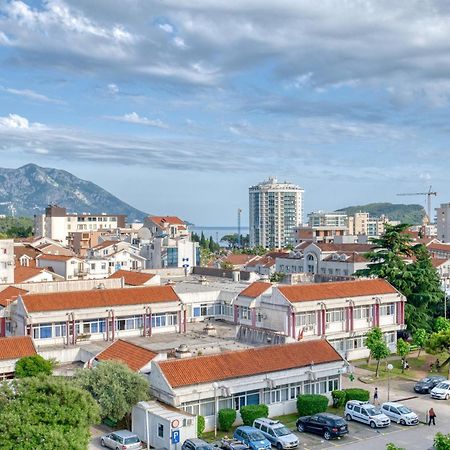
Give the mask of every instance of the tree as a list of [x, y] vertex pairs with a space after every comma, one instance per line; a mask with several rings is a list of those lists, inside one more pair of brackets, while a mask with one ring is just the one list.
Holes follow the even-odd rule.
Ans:
[[[427, 342], [426, 347], [427, 352], [432, 354], [436, 354], [445, 351], [450, 354], [450, 329], [445, 330], [435, 333], [431, 334], [431, 335]], [[450, 355], [440, 366], [442, 367], [450, 361]]]
[[[410, 351], [410, 344], [402, 339], [403, 338], [399, 338], [397, 341], [397, 354], [402, 357], [402, 361], [404, 360], [406, 356]], [[404, 373], [405, 364], [402, 363], [402, 373]]]
[[45, 375], [51, 375], [55, 365], [54, 361], [48, 360], [39, 355], [34, 355], [21, 358], [15, 365], [15, 377], [22, 378], [36, 376], [40, 374]]
[[270, 281], [273, 282], [279, 283], [280, 282], [284, 279], [285, 275], [284, 273], [280, 272], [274, 272], [270, 277]]
[[435, 450], [449, 450], [450, 448], [450, 434], [445, 435], [439, 432], [438, 432], [435, 437], [434, 442], [434, 446]]
[[233, 247], [237, 246], [239, 238], [238, 240], [238, 236], [239, 237], [237, 233], [233, 233], [235, 234], [228, 234], [224, 236], [220, 239], [220, 242], [227, 242], [229, 247]]
[[380, 361], [386, 358], [390, 355], [390, 351], [385, 342], [380, 328], [375, 326], [367, 335], [366, 340], [366, 345], [369, 350], [371, 355], [377, 362], [377, 364], [375, 376], [378, 378]]
[[207, 246], [207, 242], [203, 231], [201, 232], [200, 243], [200, 247], [202, 248], [206, 248]]
[[386, 446], [386, 450], [406, 450], [406, 449], [399, 447], [392, 443], [388, 443]]
[[234, 267], [233, 264], [227, 261], [224, 261], [220, 263], [221, 269], [228, 270], [233, 270]]
[[130, 413], [132, 408], [135, 404], [148, 398], [149, 385], [143, 376], [134, 372], [121, 362], [115, 361], [104, 361], [92, 369], [79, 370], [75, 376], [75, 382], [90, 393], [99, 405], [101, 417], [119, 421], [126, 415]]
[[450, 321], [447, 319], [443, 317], [437, 317], [434, 322], [434, 331], [436, 332], [445, 331], [450, 329]]
[[90, 437], [89, 427], [99, 421], [99, 411], [97, 405], [88, 392], [76, 386], [70, 381], [62, 377], [40, 376], [13, 380], [11, 384], [4, 383], [1, 388], [0, 398], [0, 426], [1, 446], [2, 450], [45, 450], [61, 449], [86, 450]]
[[418, 359], [420, 356], [420, 354], [424, 347], [428, 338], [428, 334], [425, 329], [421, 328], [417, 328], [413, 335], [413, 344], [417, 346], [419, 350], [418, 355]]

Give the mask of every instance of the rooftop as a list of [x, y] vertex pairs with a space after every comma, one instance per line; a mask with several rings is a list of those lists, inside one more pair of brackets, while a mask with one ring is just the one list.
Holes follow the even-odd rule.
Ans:
[[268, 282], [254, 282], [240, 293], [239, 295], [251, 298], [255, 298], [258, 297], [272, 287], [272, 284]]
[[154, 274], [141, 272], [137, 272], [122, 270], [118, 270], [107, 278], [124, 278], [125, 285], [138, 286], [143, 285], [150, 280], [156, 275]]
[[32, 356], [37, 354], [37, 353], [32, 340], [30, 336], [19, 336], [15, 337], [8, 337], [0, 338], [0, 360], [4, 360], [19, 359], [26, 356]]
[[24, 295], [29, 291], [12, 286], [8, 286], [7, 288], [2, 291], [0, 291], [0, 306], [5, 307], [14, 300], [20, 295]]

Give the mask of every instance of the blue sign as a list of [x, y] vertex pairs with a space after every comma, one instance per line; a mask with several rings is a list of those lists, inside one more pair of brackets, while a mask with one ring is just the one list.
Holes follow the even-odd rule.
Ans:
[[172, 444], [176, 444], [180, 442], [180, 430], [176, 429], [177, 430], [172, 430], [171, 437]]

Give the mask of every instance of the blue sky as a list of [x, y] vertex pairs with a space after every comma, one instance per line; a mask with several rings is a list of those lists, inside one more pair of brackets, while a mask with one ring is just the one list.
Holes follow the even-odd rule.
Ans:
[[449, 167], [450, 33], [450, 7], [447, 1], [426, 0], [375, 1], [259, 0], [167, 0], [163, 2], [146, 0], [0, 1], [0, 151], [2, 167], [17, 167], [29, 162], [64, 169], [96, 183], [140, 209], [155, 214], [174, 214], [202, 225], [234, 225], [238, 206], [248, 213], [248, 187], [272, 175], [295, 183], [305, 188], [305, 211], [334, 209], [350, 205], [380, 201], [425, 203], [425, 197], [396, 197], [396, 193], [426, 191], [431, 183], [438, 194], [437, 202], [450, 202]]

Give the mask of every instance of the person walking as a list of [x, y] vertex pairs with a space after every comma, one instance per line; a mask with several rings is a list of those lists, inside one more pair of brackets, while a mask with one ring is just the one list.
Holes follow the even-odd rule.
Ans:
[[428, 421], [428, 426], [432, 425], [431, 424], [432, 421], [434, 426], [435, 425], [437, 424], [435, 422], [436, 414], [433, 408], [430, 408], [429, 412], [428, 413], [429, 420]]
[[374, 400], [374, 404], [377, 405], [379, 404], [378, 397], [378, 388], [376, 387], [375, 386], [373, 398]]

